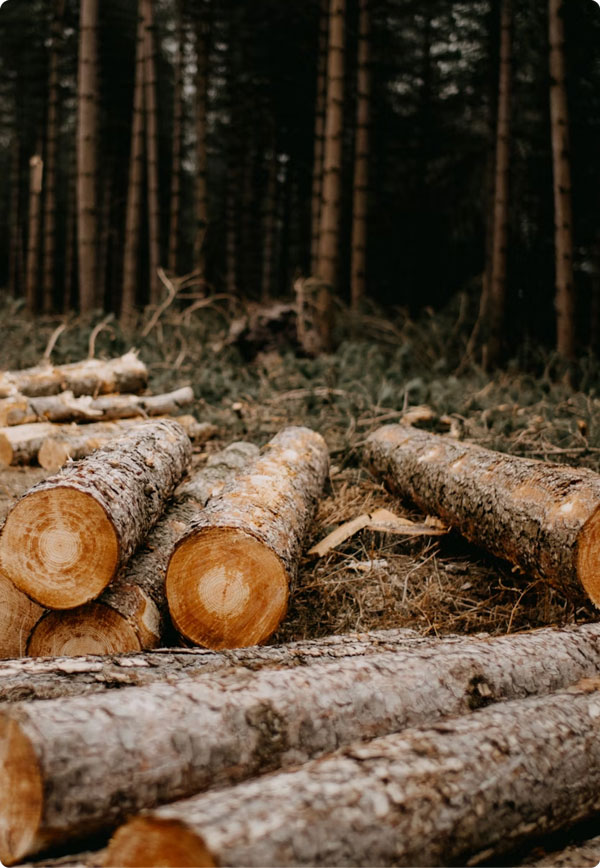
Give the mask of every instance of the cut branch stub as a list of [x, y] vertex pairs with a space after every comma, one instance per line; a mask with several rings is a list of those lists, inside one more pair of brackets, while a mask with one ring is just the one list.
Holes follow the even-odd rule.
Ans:
[[294, 576], [303, 539], [328, 473], [328, 453], [323, 437], [308, 428], [287, 428], [273, 438], [251, 469], [226, 487], [223, 492], [209, 501], [203, 513], [193, 520], [175, 547], [167, 569], [166, 590], [169, 609], [176, 628], [194, 642], [214, 649], [258, 644], [274, 632], [286, 611], [290, 583]]
[[97, 597], [111, 580], [119, 567], [129, 559], [145, 535], [158, 519], [166, 501], [185, 472], [191, 456], [191, 444], [184, 430], [175, 422], [162, 421], [154, 423], [142, 423], [82, 461], [71, 465], [55, 476], [38, 484], [20, 500], [9, 514], [0, 537], [0, 569], [22, 591], [42, 605], [51, 608], [73, 608]]

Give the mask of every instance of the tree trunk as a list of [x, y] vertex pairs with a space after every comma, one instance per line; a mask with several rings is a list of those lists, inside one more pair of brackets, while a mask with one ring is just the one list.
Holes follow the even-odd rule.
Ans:
[[320, 435], [306, 428], [286, 428], [270, 441], [264, 453], [245, 474], [233, 481], [222, 494], [210, 500], [202, 514], [191, 522], [171, 554], [167, 571], [166, 590], [170, 613], [177, 630], [197, 644], [218, 648], [252, 645], [265, 640], [274, 632], [286, 610], [290, 583], [294, 577], [302, 542], [323, 487], [328, 470], [328, 448]]
[[40, 154], [30, 157], [29, 188], [28, 239], [27, 249], [25, 295], [28, 313], [36, 313], [38, 309], [38, 289], [40, 254], [40, 219], [42, 182], [44, 165]]
[[491, 278], [488, 297], [487, 314], [489, 321], [489, 336], [486, 362], [489, 366], [497, 364], [502, 352], [505, 324], [508, 230], [509, 211], [510, 102], [511, 96], [511, 75], [512, 63], [511, 54], [512, 0], [502, 0], [500, 24], [500, 67], [496, 143], [493, 234], [491, 257]]
[[[533, 653], [524, 652], [525, 635], [513, 646], [516, 636], [486, 641], [454, 642], [438, 644], [349, 658], [290, 669], [268, 666], [255, 671], [226, 671], [170, 684], [159, 684], [66, 699], [6, 706], [0, 718], [4, 746], [12, 761], [4, 770], [0, 859], [11, 863], [48, 845], [107, 828], [139, 810], [286, 766], [297, 764], [345, 745], [470, 711], [488, 701], [546, 693], [598, 669], [597, 648], [593, 665], [577, 650], [571, 656], [555, 638], [548, 653], [533, 633], [536, 644]], [[554, 747], [545, 737], [548, 715], [541, 714], [538, 750], [545, 751], [546, 770]], [[584, 742], [598, 744], [592, 721], [584, 727], [576, 709], [573, 716]], [[480, 817], [473, 810], [469, 788], [465, 787], [468, 797], [457, 800], [475, 823]], [[565, 673], [548, 665], [556, 649], [565, 661]], [[504, 728], [519, 712], [517, 702], [501, 717]], [[539, 777], [539, 786], [551, 793], [546, 774]], [[431, 830], [436, 841], [445, 840], [434, 823]], [[484, 762], [479, 772], [487, 777], [494, 771]], [[328, 804], [329, 818], [338, 822], [338, 813]], [[355, 772], [342, 779], [351, 788]], [[424, 806], [431, 804], [419, 791], [418, 801]], [[322, 857], [307, 864], [330, 864]], [[511, 765], [516, 787], [521, 780]], [[363, 853], [361, 864], [373, 864]], [[268, 787], [264, 776], [257, 786]], [[587, 779], [578, 768], [579, 781]], [[471, 735], [473, 748], [480, 741]]]
[[371, 434], [366, 443], [366, 459], [372, 471], [382, 476], [395, 492], [412, 500], [422, 509], [433, 512], [462, 533], [467, 539], [542, 579], [565, 595], [581, 600], [583, 588], [596, 605], [600, 604], [600, 578], [596, 565], [600, 527], [600, 476], [590, 470], [511, 456], [400, 425], [388, 425]]
[[148, 206], [149, 242], [149, 261], [150, 277], [149, 302], [156, 305], [160, 297], [160, 286], [158, 271], [161, 264], [159, 173], [159, 155], [156, 63], [156, 40], [153, 7], [153, 0], [141, 0], [145, 19], [145, 63], [145, 98]]
[[81, 0], [79, 43], [77, 113], [77, 215], [79, 290], [79, 306], [82, 313], [90, 313], [98, 305], [97, 268], [97, 221], [98, 217], [97, 190], [98, 163], [97, 156], [99, 123], [98, 44], [99, 0]]
[[146, 865], [340, 865], [395, 865], [414, 866], [487, 864], [535, 837], [569, 827], [576, 821], [597, 815], [600, 780], [600, 744], [595, 734], [600, 713], [600, 679], [595, 678], [553, 696], [517, 700], [429, 728], [421, 728], [345, 748], [328, 758], [312, 761], [299, 768], [164, 807], [143, 818], [136, 818], [114, 836], [107, 853], [105, 865], [138, 865], [143, 852]]
[[177, 17], [177, 30], [176, 37], [177, 43], [174, 70], [173, 115], [173, 125], [172, 140], [173, 144], [171, 178], [170, 217], [168, 260], [168, 267], [171, 272], [177, 273], [178, 267], [179, 233], [179, 218], [181, 207], [181, 168], [183, 136], [184, 35], [182, 0], [178, 0], [176, 13]]
[[23, 656], [26, 652], [27, 641], [32, 630], [43, 614], [44, 610], [16, 588], [10, 580], [0, 573], [0, 658], [15, 658]]
[[327, 56], [329, 13], [329, 0], [321, 0], [319, 14], [319, 27], [317, 69], [317, 81], [315, 105], [315, 121], [313, 163], [311, 203], [311, 274], [317, 271], [322, 197], [325, 108], [327, 88]]
[[64, 284], [62, 306], [64, 314], [73, 310], [75, 277], [77, 255], [77, 176], [74, 168], [75, 160], [75, 150], [71, 144], [69, 147], [70, 163], [68, 170], [67, 193], [67, 207], [65, 241], [65, 255]]
[[269, 125], [270, 129], [270, 138], [267, 162], [267, 180], [264, 203], [263, 253], [261, 291], [261, 303], [266, 304], [272, 299], [273, 282], [275, 270], [276, 252], [275, 239], [276, 235], [278, 155], [277, 150], [277, 140], [274, 121], [271, 117]]
[[20, 201], [21, 173], [20, 136], [18, 126], [18, 99], [15, 95], [15, 125], [11, 150], [10, 201], [10, 232], [8, 290], [15, 299], [23, 289], [22, 246], [21, 212]]
[[54, 395], [65, 390], [72, 391], [75, 396], [116, 392], [139, 392], [146, 388], [148, 380], [148, 369], [133, 350], [122, 356], [108, 360], [90, 359], [58, 366], [47, 364], [21, 370], [0, 372], [0, 399], [18, 393], [31, 397]]
[[52, 608], [73, 608], [97, 597], [134, 552], [150, 528], [156, 523], [167, 500], [185, 472], [191, 457], [191, 444], [184, 430], [175, 421], [162, 421], [142, 423], [104, 446], [81, 463], [71, 465], [60, 474], [35, 485], [10, 511], [0, 537], [0, 569], [16, 586], [42, 605]]
[[359, 11], [356, 134], [355, 147], [353, 193], [351, 273], [351, 299], [353, 312], [357, 313], [365, 295], [366, 283], [366, 258], [367, 236], [369, 157], [370, 148], [369, 137], [370, 108], [370, 19], [369, 0], [360, 0]]
[[85, 654], [120, 653], [155, 647], [166, 640], [169, 621], [164, 586], [165, 571], [169, 554], [182, 531], [193, 518], [197, 516], [211, 496], [258, 455], [258, 448], [249, 443], [238, 443], [210, 458], [206, 467], [196, 472], [190, 481], [179, 488], [172, 503], [145, 540], [144, 545], [121, 570], [96, 602], [69, 612], [52, 612], [42, 619], [32, 633], [28, 645], [29, 656], [47, 656]]
[[556, 311], [557, 317], [557, 352], [568, 361], [575, 359], [575, 295], [573, 273], [573, 253], [569, 124], [565, 76], [564, 27], [562, 12], [563, 5], [562, 0], [549, 0], [550, 84], [550, 103], [554, 190]]
[[95, 422], [138, 417], [169, 415], [175, 414], [183, 407], [195, 401], [192, 387], [184, 387], [173, 392], [154, 396], [144, 396], [115, 394], [102, 396], [95, 398], [88, 396], [74, 397], [72, 392], [63, 392], [53, 396], [30, 398], [20, 394], [0, 400], [0, 426], [4, 427], [47, 421], [56, 423], [77, 422]]
[[205, 240], [208, 224], [207, 169], [207, 125], [209, 28], [206, 19], [207, 11], [203, 6], [196, 27], [196, 60], [197, 64], [196, 81], [195, 125], [196, 129], [196, 174], [195, 207], [196, 230], [194, 242], [194, 261], [195, 267], [205, 279], [206, 276]]

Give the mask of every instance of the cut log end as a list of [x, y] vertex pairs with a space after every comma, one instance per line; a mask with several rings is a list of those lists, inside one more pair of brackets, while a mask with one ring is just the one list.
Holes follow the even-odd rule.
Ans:
[[167, 819], [138, 817], [123, 826], [116, 832], [108, 846], [104, 864], [108, 866], [118, 865], [127, 868], [131, 866], [156, 866], [190, 868], [197, 866], [212, 868], [217, 865], [201, 839], [181, 822]]
[[0, 538], [0, 567], [19, 589], [47, 608], [66, 609], [81, 605], [98, 596], [113, 577], [118, 563], [119, 543], [114, 526], [102, 506], [91, 496], [71, 488], [59, 487], [31, 493], [22, 499], [9, 514]]
[[596, 607], [600, 607], [600, 508], [598, 508], [586, 522], [579, 536], [577, 550], [577, 562], [576, 566], [578, 577], [586, 592]]
[[17, 722], [1, 715], [0, 720], [0, 753], [2, 772], [0, 783], [0, 859], [4, 864], [11, 865], [21, 861], [30, 852], [41, 822], [43, 801], [43, 790], [41, 773], [32, 745]]
[[274, 632], [286, 611], [288, 595], [289, 578], [280, 559], [265, 545], [249, 534], [233, 528], [208, 528], [184, 539], [175, 550], [168, 567], [166, 583], [167, 598], [172, 618], [178, 630], [194, 643], [216, 649], [250, 646], [265, 640]]
[[36, 604], [14, 586], [12, 582], [0, 573], [0, 658], [17, 658], [25, 655], [28, 640], [32, 630], [44, 612], [43, 608]]
[[13, 457], [13, 449], [8, 437], [4, 434], [0, 433], [0, 467], [8, 467], [11, 465]]
[[100, 603], [90, 603], [72, 612], [50, 612], [38, 622], [31, 634], [27, 647], [27, 654], [31, 657], [101, 655], [132, 652], [141, 650], [141, 644], [135, 631], [125, 618], [112, 609]]
[[51, 438], [43, 442], [38, 453], [38, 461], [41, 467], [51, 472], [55, 472], [61, 468], [71, 456], [70, 450], [67, 443], [57, 439]]

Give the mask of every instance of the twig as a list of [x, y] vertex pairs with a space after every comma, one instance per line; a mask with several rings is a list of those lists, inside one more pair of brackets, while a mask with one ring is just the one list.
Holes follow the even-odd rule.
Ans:
[[142, 337], [147, 337], [159, 320], [162, 315], [172, 303], [176, 297], [178, 292], [181, 287], [181, 282], [179, 282], [177, 287], [167, 276], [162, 268], [158, 268], [157, 273], [162, 283], [167, 289], [167, 297], [159, 306], [142, 332]]
[[46, 365], [50, 364], [50, 356], [60, 335], [66, 330], [67, 326], [65, 322], [62, 322], [51, 334], [42, 358], [42, 364]]
[[93, 359], [95, 356], [95, 343], [98, 335], [106, 328], [114, 334], [112, 329], [108, 328], [107, 324], [114, 319], [114, 314], [110, 313], [101, 321], [95, 326], [90, 335], [88, 346], [88, 359]]

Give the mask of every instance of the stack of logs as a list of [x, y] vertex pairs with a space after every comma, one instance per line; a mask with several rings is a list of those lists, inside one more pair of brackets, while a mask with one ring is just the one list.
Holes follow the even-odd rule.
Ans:
[[[492, 638], [425, 639], [408, 629], [329, 638], [261, 648], [283, 618], [308, 529], [328, 473], [328, 452], [322, 436], [306, 428], [286, 428], [259, 451], [251, 444], [233, 444], [188, 477], [192, 444], [182, 425], [165, 418], [138, 423], [28, 491], [10, 512], [0, 535], [0, 564], [7, 621], [0, 631], [7, 651], [10, 635], [33, 657], [0, 662], [0, 859], [6, 864], [116, 830], [104, 852], [89, 857], [89, 865], [438, 865], [495, 861], [538, 836], [562, 830], [597, 813], [600, 788], [600, 624]], [[436, 515], [474, 542], [572, 596], [600, 601], [600, 477], [588, 471], [514, 458], [404, 426], [387, 426], [372, 434], [365, 446], [366, 465], [396, 492]], [[204, 648], [156, 649], [178, 640], [177, 636]]]

